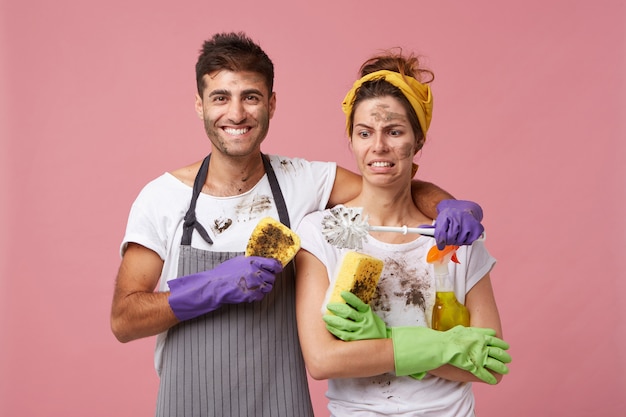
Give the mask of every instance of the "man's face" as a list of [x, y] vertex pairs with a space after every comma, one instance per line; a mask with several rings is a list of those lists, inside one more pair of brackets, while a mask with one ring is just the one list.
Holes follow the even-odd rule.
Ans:
[[225, 155], [236, 157], [246, 156], [259, 152], [261, 143], [266, 137], [269, 126], [269, 121], [273, 116], [276, 104], [276, 98], [274, 93], [270, 94], [262, 76], [254, 72], [236, 72], [222, 70], [204, 76], [205, 86], [202, 97], [196, 95], [196, 111], [204, 123], [206, 133], [213, 145], [213, 151], [219, 152]]

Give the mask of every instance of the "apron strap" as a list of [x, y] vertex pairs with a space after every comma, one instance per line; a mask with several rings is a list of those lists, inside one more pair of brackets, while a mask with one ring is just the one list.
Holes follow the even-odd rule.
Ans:
[[274, 171], [270, 163], [268, 155], [262, 154], [261, 153], [264, 165], [264, 166], [272, 192], [276, 207], [279, 215], [279, 219], [285, 226], [290, 227], [290, 223], [288, 211], [283, 196], [282, 192], [279, 185]]
[[[283, 195], [268, 156], [262, 153], [262, 157], [265, 169], [272, 192], [275, 204], [279, 215], [279, 219], [285, 226], [290, 227], [290, 223], [288, 211], [284, 199]], [[293, 278], [296, 274], [295, 263], [292, 259], [286, 267], [290, 267]]]
[[[191, 245], [193, 231], [196, 230], [205, 241], [209, 244], [214, 244], [205, 228], [197, 221], [195, 210], [198, 197], [207, 178], [208, 172], [208, 168], [211, 154], [209, 154], [204, 160], [194, 181], [193, 192], [189, 208], [185, 216], [183, 226], [183, 235], [181, 241], [181, 245], [187, 246]], [[285, 226], [290, 227], [290, 222], [287, 207], [279, 184], [274, 171], [272, 167], [268, 156], [262, 153], [261, 155], [265, 170], [270, 186], [279, 217], [279, 219]]]
[[196, 177], [194, 182], [192, 198], [191, 199], [190, 206], [184, 218], [183, 233], [181, 244], [182, 245], [190, 246], [193, 232], [195, 229], [208, 244], [213, 244], [213, 242], [206, 230], [197, 220], [195, 210], [198, 197], [206, 180], [208, 173], [208, 169], [210, 158], [210, 153], [204, 160]]

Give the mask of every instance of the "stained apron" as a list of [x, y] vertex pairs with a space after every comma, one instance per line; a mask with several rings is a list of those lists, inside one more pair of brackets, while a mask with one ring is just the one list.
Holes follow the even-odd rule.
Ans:
[[[258, 302], [225, 305], [214, 311], [193, 319], [182, 322], [169, 329], [165, 343], [156, 412], [156, 417], [221, 416], [313, 417], [306, 372], [297, 333], [295, 313], [295, 271], [293, 260], [277, 277], [272, 291]], [[190, 207], [184, 221], [178, 270], [179, 277], [207, 270], [244, 252], [215, 252], [196, 249], [190, 246], [194, 229], [209, 243], [213, 243], [208, 234], [195, 218], [196, 201], [208, 174], [210, 155], [205, 158], [196, 178]], [[268, 158], [262, 155], [266, 172], [281, 222], [289, 227], [289, 217], [282, 193]]]

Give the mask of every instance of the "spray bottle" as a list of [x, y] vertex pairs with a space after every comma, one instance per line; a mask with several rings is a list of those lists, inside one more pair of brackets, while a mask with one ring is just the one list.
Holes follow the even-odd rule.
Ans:
[[427, 262], [433, 264], [435, 273], [436, 293], [436, 298], [432, 316], [432, 328], [436, 330], [445, 331], [458, 325], [469, 326], [470, 322], [469, 312], [465, 306], [458, 301], [454, 292], [453, 282], [449, 272], [449, 261], [459, 263], [455, 253], [459, 246], [447, 246], [441, 251], [434, 245], [427, 254]]

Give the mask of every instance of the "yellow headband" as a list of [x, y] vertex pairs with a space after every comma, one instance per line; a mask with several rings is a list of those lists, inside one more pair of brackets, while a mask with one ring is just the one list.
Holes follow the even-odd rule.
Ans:
[[386, 70], [381, 70], [366, 75], [355, 82], [352, 88], [346, 95], [342, 104], [342, 109], [346, 116], [346, 128], [349, 133], [350, 129], [350, 116], [354, 102], [356, 91], [364, 82], [376, 79], [382, 79], [399, 88], [411, 104], [417, 115], [423, 133], [425, 138], [432, 118], [433, 100], [430, 86], [421, 83], [412, 77], [404, 77], [399, 73]]

